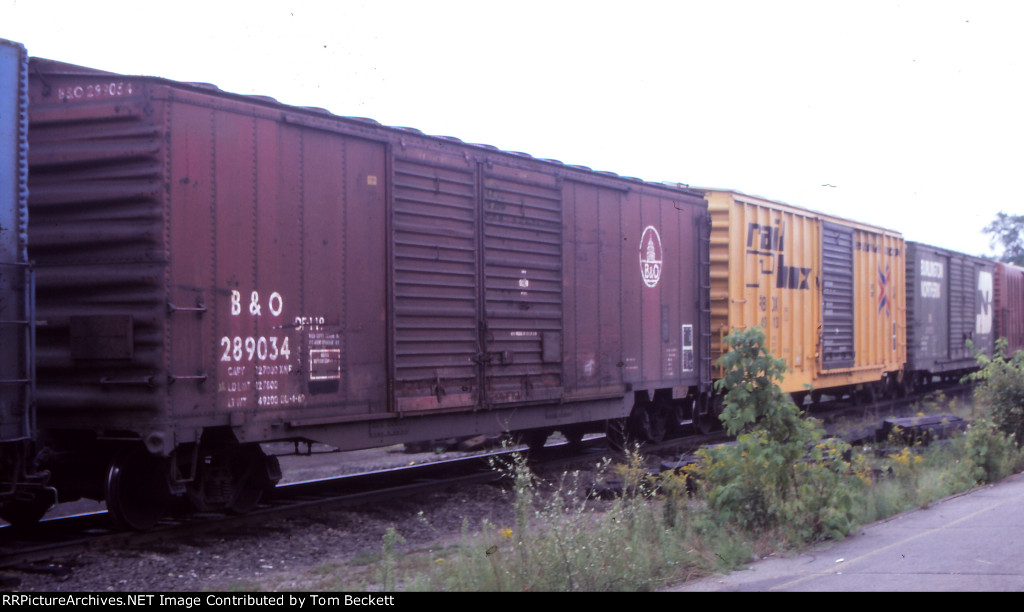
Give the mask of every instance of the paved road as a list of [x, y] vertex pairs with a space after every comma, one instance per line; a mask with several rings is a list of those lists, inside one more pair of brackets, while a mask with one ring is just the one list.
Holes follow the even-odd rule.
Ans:
[[771, 558], [753, 563], [748, 569], [686, 583], [670, 590], [683, 591], [1024, 591], [1024, 474], [1017, 474], [994, 485], [984, 486], [962, 495], [861, 528], [845, 540], [820, 546], [806, 553], [786, 558]]

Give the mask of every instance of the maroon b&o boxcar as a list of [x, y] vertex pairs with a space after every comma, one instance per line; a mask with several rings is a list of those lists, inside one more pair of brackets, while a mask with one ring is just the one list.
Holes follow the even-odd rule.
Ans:
[[632, 429], [652, 438], [691, 415], [694, 402], [709, 386], [707, 262], [709, 220], [700, 192], [655, 184], [379, 124], [227, 93], [213, 87], [107, 73], [35, 59], [31, 82], [30, 249], [37, 266], [39, 320], [38, 421], [61, 497], [100, 497], [130, 527], [144, 527], [156, 520], [170, 494], [186, 495], [198, 508], [245, 510], [278, 475], [258, 443], [276, 440], [312, 440], [347, 449], [503, 430], [525, 432], [535, 443], [556, 429], [571, 437], [627, 416]]

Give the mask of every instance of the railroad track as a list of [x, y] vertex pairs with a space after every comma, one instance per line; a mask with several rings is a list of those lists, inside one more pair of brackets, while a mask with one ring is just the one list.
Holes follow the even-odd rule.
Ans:
[[[492, 468], [492, 462], [524, 449], [516, 448], [347, 475], [279, 485], [256, 509], [244, 515], [210, 514], [183, 515], [165, 519], [152, 530], [144, 532], [116, 531], [105, 511], [96, 511], [44, 520], [34, 530], [18, 531], [10, 527], [0, 527], [0, 568], [59, 574], [70, 570], [53, 559], [66, 559], [81, 551], [147, 546], [171, 539], [209, 532], [253, 529], [289, 518], [369, 504], [383, 504], [396, 499], [435, 491], [439, 488], [460, 484], [494, 482], [503, 476]], [[542, 452], [530, 458], [536, 467], [555, 468], [575, 462], [590, 461], [597, 455], [620, 454], [608, 449], [602, 436], [586, 439], [579, 449], [565, 443], [549, 443]], [[829, 423], [837, 423], [854, 413], [878, 420], [879, 415], [907, 413], [922, 397], [877, 401], [872, 408], [847, 402], [834, 402], [829, 409], [813, 414]], [[689, 435], [644, 447], [644, 455], [684, 455], [705, 444], [724, 441], [724, 432], [707, 435]], [[943, 391], [950, 396], [962, 393], [965, 388], [951, 387]]]
[[[67, 570], [50, 560], [69, 557], [80, 551], [109, 549], [121, 547], [143, 547], [172, 538], [182, 538], [194, 534], [255, 528], [288, 518], [367, 504], [379, 504], [460, 484], [494, 482], [503, 476], [491, 467], [491, 463], [524, 449], [515, 448], [374, 471], [279, 485], [257, 508], [243, 515], [199, 513], [164, 518], [154, 529], [143, 532], [117, 531], [105, 510], [45, 519], [33, 529], [20, 531], [8, 526], [0, 527], [0, 568], [59, 573]], [[567, 443], [548, 444], [536, 460], [548, 465], [581, 459], [580, 453], [600, 453], [601, 438], [584, 440], [583, 449], [570, 449]]]

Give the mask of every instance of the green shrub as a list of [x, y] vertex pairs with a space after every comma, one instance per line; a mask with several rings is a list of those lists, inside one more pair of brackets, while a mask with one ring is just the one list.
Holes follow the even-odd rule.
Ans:
[[968, 377], [981, 383], [975, 388], [975, 401], [984, 407], [996, 427], [1013, 439], [1018, 447], [1024, 446], [1024, 351], [1020, 351], [1009, 360], [1005, 355], [1007, 344], [1006, 340], [1002, 338], [996, 341], [996, 355], [990, 359], [980, 352], [977, 358], [982, 369]]
[[991, 419], [984, 417], [977, 417], [973, 422], [963, 438], [960, 459], [951, 469], [951, 474], [958, 476], [961, 481], [970, 486], [974, 486], [1000, 480], [1020, 469], [1022, 453], [1015, 443], [1016, 436], [1008, 434]]
[[715, 384], [720, 391], [725, 391], [721, 419], [728, 433], [737, 436], [737, 444], [714, 447], [700, 451], [701, 465], [696, 471], [712, 509], [720, 519], [755, 533], [778, 529], [789, 542], [800, 544], [830, 538], [842, 538], [854, 525], [853, 492], [863, 485], [846, 458], [849, 445], [839, 440], [821, 441], [825, 434], [819, 423], [804, 416], [777, 384], [786, 370], [784, 361], [773, 357], [763, 348], [765, 336], [759, 328], [731, 333], [725, 340], [731, 349], [719, 361], [726, 375]]

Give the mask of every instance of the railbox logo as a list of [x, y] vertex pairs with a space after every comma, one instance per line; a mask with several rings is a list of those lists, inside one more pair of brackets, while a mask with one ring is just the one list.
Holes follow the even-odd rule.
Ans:
[[[777, 221], [774, 227], [768, 224], [748, 223], [746, 244], [747, 248], [747, 255], [757, 258], [758, 264], [750, 269], [756, 274], [775, 278], [775, 287], [779, 289], [790, 289], [809, 290], [809, 281], [812, 268], [787, 265], [784, 251], [785, 224]], [[754, 278], [752, 282], [747, 282], [748, 287], [755, 288], [760, 286], [760, 278]]]

